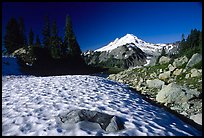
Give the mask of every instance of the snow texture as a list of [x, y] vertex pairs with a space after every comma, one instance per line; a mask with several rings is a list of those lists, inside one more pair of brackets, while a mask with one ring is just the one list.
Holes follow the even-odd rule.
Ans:
[[[128, 89], [126, 85], [114, 82], [104, 78], [94, 76], [82, 75], [68, 75], [66, 76], [34, 77], [35, 76], [2, 76], [2, 135], [105, 135], [119, 135], [126, 136], [124, 135], [133, 136], [142, 135], [147, 136], [158, 135], [177, 135], [181, 136], [190, 135], [200, 135], [202, 134], [173, 115], [159, 108], [152, 105], [144, 100], [137, 94]], [[125, 129], [117, 132], [111, 132], [109, 133], [100, 128], [97, 123], [88, 123], [81, 122], [66, 126], [66, 129], [61, 127], [57, 122], [56, 117], [65, 111], [73, 110], [74, 109], [86, 109], [103, 112], [112, 115], [116, 115], [122, 118], [124, 123]]]
[[[101, 77], [85, 75], [70, 75], [58, 76], [40, 77], [20, 75], [18, 70], [15, 70], [17, 74], [15, 75], [10, 75], [2, 74], [2, 135], [33, 136], [65, 136], [63, 135], [72, 136], [86, 135], [91, 136], [136, 136], [140, 135], [144, 136], [175, 135], [179, 136], [194, 135], [192, 136], [202, 135], [202, 133], [185, 123], [175, 116], [164, 110], [149, 103], [141, 98], [141, 96], [129, 89], [125, 84], [117, 83]], [[58, 116], [73, 109], [86, 109], [100, 112], [120, 117], [124, 124], [125, 129], [115, 132], [108, 132], [100, 128], [100, 124], [85, 121], [81, 121], [75, 124], [68, 124], [62, 127], [59, 123]], [[2, 64], [4, 73], [11, 74], [9, 68], [18, 69], [15, 67]], [[13, 63], [9, 65], [18, 65]]]

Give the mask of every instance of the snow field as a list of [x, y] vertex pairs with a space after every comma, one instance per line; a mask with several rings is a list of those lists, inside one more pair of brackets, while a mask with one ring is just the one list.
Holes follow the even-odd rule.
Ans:
[[[65, 135], [112, 135], [133, 136], [142, 135], [146, 136], [157, 135], [179, 135], [183, 136], [188, 135], [200, 135], [202, 134], [173, 115], [159, 108], [152, 105], [141, 98], [138, 94], [131, 91], [126, 85], [114, 82], [104, 78], [100, 77], [84, 75], [67, 75], [65, 76], [35, 77], [33, 76], [2, 76], [2, 135]], [[109, 133], [100, 128], [100, 126], [96, 123], [88, 123], [83, 121], [75, 124], [71, 124], [67, 126], [63, 127], [60, 126], [56, 118], [59, 114], [76, 108], [94, 110], [121, 117], [124, 123], [125, 129], [117, 132], [113, 132]]]

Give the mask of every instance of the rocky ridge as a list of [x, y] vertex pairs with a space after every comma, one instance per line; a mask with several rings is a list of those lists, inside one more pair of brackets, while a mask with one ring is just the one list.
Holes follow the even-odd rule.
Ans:
[[202, 55], [195, 53], [189, 60], [186, 56], [173, 59], [163, 56], [159, 59], [159, 63], [155, 66], [139, 68], [130, 68], [124, 71], [117, 74], [111, 74], [108, 78], [115, 81], [127, 84], [132, 88], [135, 89], [148, 98], [169, 108], [189, 118], [194, 120], [198, 124], [202, 125], [202, 67], [200, 68], [195, 67], [202, 61]]
[[174, 43], [170, 44], [155, 44], [146, 42], [140, 39], [132, 34], [126, 34], [126, 35], [120, 38], [121, 39], [117, 38], [115, 40], [111, 42], [107, 45], [100, 48], [94, 51], [89, 50], [83, 53], [82, 54], [87, 64], [96, 66], [100, 66], [113, 67], [117, 67], [126, 69], [130, 67], [137, 67], [141, 66], [154, 65], [156, 61], [155, 59], [159, 56], [160, 56], [163, 49], [166, 51], [164, 52], [170, 55], [177, 53], [178, 45]]

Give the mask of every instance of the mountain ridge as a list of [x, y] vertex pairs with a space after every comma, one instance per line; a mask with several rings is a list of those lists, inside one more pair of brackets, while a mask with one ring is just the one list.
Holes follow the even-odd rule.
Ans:
[[165, 49], [167, 54], [168, 53], [176, 46], [174, 43], [158, 43], [156, 44], [147, 42], [139, 38], [133, 34], [131, 34], [127, 33], [126, 35], [120, 38], [117, 38], [111, 42], [104, 46], [93, 51], [96, 52], [100, 52], [105, 51], [109, 52], [118, 47], [121, 46], [128, 44], [133, 44], [137, 47], [139, 48], [144, 52], [150, 55], [159, 55], [161, 53], [163, 46]]

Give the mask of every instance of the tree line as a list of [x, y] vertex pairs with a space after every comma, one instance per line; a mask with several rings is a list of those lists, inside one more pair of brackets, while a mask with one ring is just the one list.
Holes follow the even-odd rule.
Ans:
[[[66, 18], [64, 38], [63, 40], [58, 34], [58, 29], [56, 19], [53, 20], [52, 24], [51, 24], [48, 16], [45, 16], [44, 21], [44, 25], [42, 31], [42, 44], [41, 42], [38, 34], [37, 33], [36, 38], [33, 31], [31, 27], [30, 29], [27, 37], [25, 31], [25, 26], [24, 21], [22, 17], [19, 17], [17, 21], [13, 16], [8, 22], [6, 26], [6, 29], [4, 39], [4, 45], [6, 49], [6, 54], [11, 54], [16, 50], [23, 47], [23, 48], [28, 49], [28, 47], [39, 47], [43, 48], [48, 49], [53, 59], [54, 58], [63, 58], [67, 57], [80, 56], [81, 54], [81, 50], [79, 45], [76, 39], [76, 37], [73, 31], [71, 19], [71, 17], [67, 15]], [[35, 43], [34, 44], [34, 40], [35, 38]]]
[[182, 39], [179, 45], [179, 55], [186, 55], [189, 59], [194, 53], [198, 53], [202, 54], [202, 31], [200, 31], [196, 29], [192, 29], [190, 33], [187, 37], [186, 40], [184, 34], [182, 34]]

